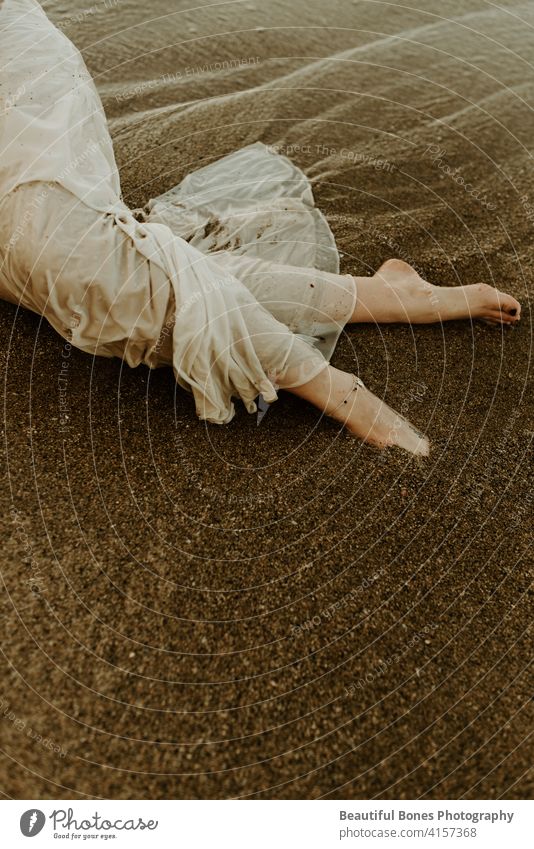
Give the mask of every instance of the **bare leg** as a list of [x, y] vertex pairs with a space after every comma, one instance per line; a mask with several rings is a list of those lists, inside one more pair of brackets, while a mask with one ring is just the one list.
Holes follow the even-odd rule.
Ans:
[[483, 319], [495, 324], [514, 325], [520, 320], [521, 306], [517, 300], [487, 284], [481, 284], [453, 287], [435, 286], [423, 280], [413, 268], [402, 260], [392, 259], [383, 264], [373, 277], [355, 277], [358, 293], [357, 304], [351, 322], [398, 323], [432, 323], [455, 319]]
[[[413, 268], [401, 260], [388, 260], [373, 277], [353, 278], [357, 288], [356, 306], [350, 321], [355, 322], [386, 322], [431, 323], [454, 319], [482, 319], [498, 324], [515, 325], [520, 319], [521, 307], [517, 300], [486, 284], [454, 287], [435, 286], [422, 279]], [[380, 447], [397, 446], [418, 456], [428, 456], [430, 448], [428, 439], [417, 431], [411, 424], [363, 386], [355, 386], [353, 376], [327, 365], [315, 378], [298, 386], [292, 385], [291, 370], [285, 375], [286, 389], [312, 403], [327, 415], [342, 423], [350, 432], [370, 444]], [[346, 278], [339, 277], [339, 282], [333, 287], [329, 317], [336, 321], [346, 321], [345, 302], [351, 295]], [[284, 389], [284, 380], [280, 380], [279, 385]]]
[[413, 428], [408, 421], [394, 411], [363, 386], [354, 387], [354, 376], [327, 365], [314, 379], [307, 383], [287, 390], [310, 402], [328, 415], [340, 422], [353, 434], [368, 443], [383, 448], [391, 446], [397, 446], [415, 455], [424, 456], [429, 455], [429, 441]]

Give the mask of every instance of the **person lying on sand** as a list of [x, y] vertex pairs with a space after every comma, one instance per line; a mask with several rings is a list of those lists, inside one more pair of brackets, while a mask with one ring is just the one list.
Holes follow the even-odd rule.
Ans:
[[403, 260], [387, 260], [372, 277], [339, 275], [339, 254], [325, 217], [315, 207], [308, 179], [290, 160], [258, 142], [191, 173], [177, 186], [134, 213], [123, 203], [111, 139], [100, 99], [78, 50], [48, 19], [36, 0], [4, 0], [0, 10], [0, 97], [0, 296], [37, 312], [77, 348], [95, 355], [122, 357], [129, 365], [172, 366], [178, 383], [193, 394], [199, 418], [222, 425], [235, 416], [233, 399], [240, 398], [249, 412], [256, 412], [258, 398], [272, 404], [280, 387], [307, 400], [365, 442], [380, 447], [397, 446], [416, 455], [429, 455], [429, 440], [367, 389], [360, 378], [328, 364], [346, 323], [379, 322], [433, 323], [454, 319], [482, 319], [501, 325], [517, 324], [521, 310], [518, 301], [486, 284], [452, 287], [431, 285]]

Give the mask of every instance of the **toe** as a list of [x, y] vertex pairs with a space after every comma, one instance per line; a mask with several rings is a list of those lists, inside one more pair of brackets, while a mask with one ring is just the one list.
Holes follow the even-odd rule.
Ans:
[[507, 313], [496, 310], [489, 310], [484, 313], [483, 321], [488, 324], [495, 325], [515, 326], [518, 322], [518, 318]]
[[519, 320], [521, 312], [521, 306], [517, 300], [512, 296], [506, 293], [500, 291], [488, 284], [479, 284], [478, 289], [478, 296], [480, 299], [479, 316], [485, 318], [496, 318], [503, 321], [509, 319], [515, 322]]
[[511, 317], [518, 321], [521, 313], [521, 306], [517, 300], [511, 296], [505, 293], [497, 292], [498, 304], [498, 308], [503, 314]]
[[421, 456], [428, 457], [430, 454], [430, 442], [425, 436], [421, 441], [419, 446], [418, 455]]
[[521, 306], [517, 300], [512, 296], [498, 290], [486, 284], [482, 284], [479, 289], [482, 300], [481, 308], [479, 312], [479, 317], [490, 320], [494, 320], [499, 323], [506, 324], [515, 324], [520, 320], [521, 310]]

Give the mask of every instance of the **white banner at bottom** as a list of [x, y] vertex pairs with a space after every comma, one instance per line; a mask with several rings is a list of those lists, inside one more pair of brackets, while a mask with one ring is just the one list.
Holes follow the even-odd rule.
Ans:
[[514, 849], [533, 847], [534, 803], [526, 801], [322, 801], [184, 801], [174, 800], [111, 801], [65, 800], [19, 801], [0, 801], [2, 845], [7, 847], [81, 845], [124, 847], [185, 847], [189, 849], [287, 849], [291, 846], [319, 849], [362, 847], [376, 849], [414, 846], [427, 847], [453, 846], [474, 849], [500, 849], [505, 845], [513, 845]]

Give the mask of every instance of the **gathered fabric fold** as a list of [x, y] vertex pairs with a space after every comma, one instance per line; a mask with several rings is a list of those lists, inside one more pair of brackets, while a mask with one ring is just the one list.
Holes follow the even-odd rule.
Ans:
[[[129, 365], [172, 366], [177, 381], [194, 395], [198, 416], [211, 422], [226, 423], [235, 415], [234, 399], [240, 398], [251, 413], [260, 394], [268, 404], [276, 400], [278, 385], [294, 386], [307, 382], [326, 367], [345, 324], [353, 312], [356, 293], [352, 277], [339, 278], [339, 256], [330, 227], [314, 202], [309, 180], [290, 160], [259, 142], [200, 168], [167, 192], [149, 202], [143, 214], [134, 215], [121, 199], [119, 177], [103, 107], [79, 51], [48, 19], [36, 0], [4, 0], [0, 13], [0, 296], [40, 313], [61, 334], [81, 350], [97, 355], [122, 357]], [[335, 321], [325, 308], [325, 291], [334, 292], [338, 317]]]

